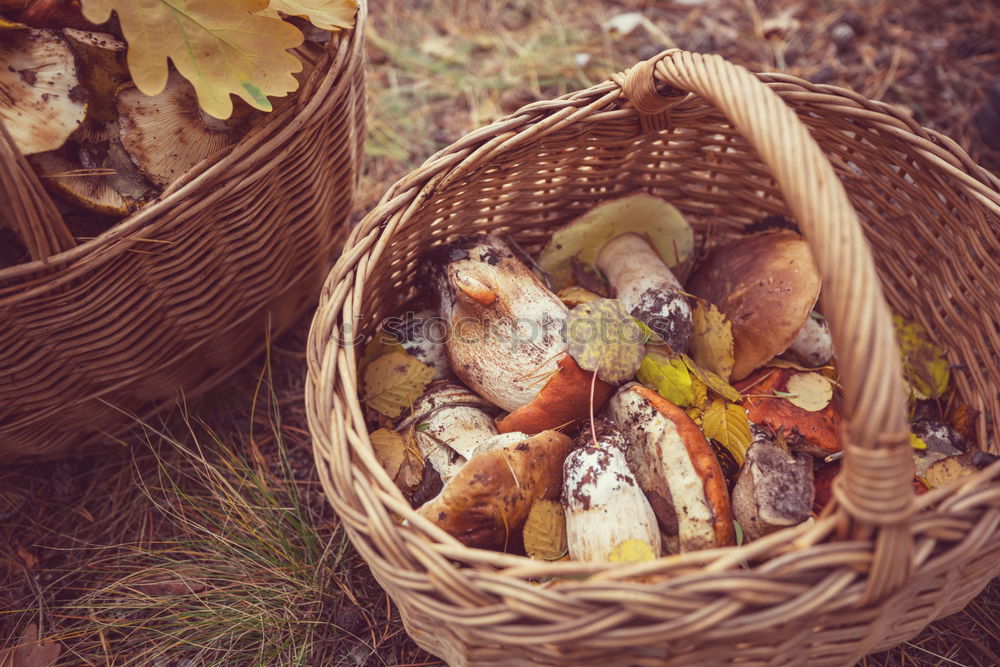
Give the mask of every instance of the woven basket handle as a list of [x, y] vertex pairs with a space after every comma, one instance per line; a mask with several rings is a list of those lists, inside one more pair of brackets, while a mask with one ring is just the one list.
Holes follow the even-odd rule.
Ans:
[[6, 128], [0, 122], [0, 203], [0, 223], [11, 228], [24, 244], [33, 260], [44, 260], [55, 254], [75, 246], [76, 242], [59, 212], [26, 159], [20, 152]]
[[912, 464], [899, 355], [891, 319], [868, 244], [841, 182], [815, 140], [791, 109], [752, 73], [718, 56], [670, 50], [614, 78], [639, 113], [644, 128], [663, 127], [669, 118], [669, 109], [690, 92], [704, 99], [724, 113], [741, 135], [756, 149], [780, 188], [810, 247], [822, 278], [821, 303], [832, 332], [845, 400], [846, 431], [843, 440], [845, 455], [834, 497], [850, 521], [846, 527], [856, 539], [875, 538], [876, 548], [865, 598], [877, 599], [902, 585], [908, 577], [913, 546], [907, 519], [913, 511]]

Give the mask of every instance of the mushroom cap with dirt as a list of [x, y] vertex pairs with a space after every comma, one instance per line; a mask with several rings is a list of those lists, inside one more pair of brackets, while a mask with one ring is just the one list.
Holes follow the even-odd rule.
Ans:
[[17, 28], [0, 28], [0, 122], [4, 125], [19, 150], [24, 156], [59, 149], [83, 121], [87, 112], [86, 91], [80, 84], [73, 52], [63, 37], [49, 30]]
[[503, 550], [515, 547], [531, 507], [537, 499], [558, 499], [561, 491], [563, 463], [572, 446], [572, 440], [564, 434], [554, 431], [544, 431], [536, 435], [517, 438], [507, 446], [474, 455], [443, 488], [440, 493], [417, 510], [420, 515], [435, 524], [467, 546]]
[[820, 293], [821, 281], [808, 244], [799, 234], [787, 229], [736, 239], [716, 249], [698, 267], [687, 285], [690, 292], [716, 305], [732, 324], [734, 347], [734, 364], [731, 376], [732, 380], [740, 380], [788, 348], [796, 338], [808, 319]]

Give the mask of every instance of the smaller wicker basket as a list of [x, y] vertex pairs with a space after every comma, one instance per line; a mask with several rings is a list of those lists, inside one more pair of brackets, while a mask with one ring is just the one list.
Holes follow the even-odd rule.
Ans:
[[355, 28], [337, 35], [300, 91], [288, 103], [251, 130], [239, 143], [195, 166], [168, 187], [158, 199], [90, 241], [77, 245], [32, 170], [3, 131], [0, 135], [0, 198], [6, 208], [0, 215], [29, 248], [33, 261], [0, 270], [0, 464], [78, 454], [97, 442], [107, 442], [137, 415], [201, 394], [221, 381], [261, 350], [268, 329], [275, 337], [290, 327], [310, 307], [343, 238], [358, 181], [364, 137], [364, 31], [368, 5], [361, 0]]
[[[952, 140], [920, 127], [890, 107], [844, 90], [778, 74], [754, 75], [715, 56], [670, 51], [598, 86], [550, 101], [535, 103], [456, 142], [390, 188], [380, 203], [351, 233], [348, 250], [329, 275], [310, 333], [307, 409], [320, 478], [352, 541], [398, 606], [407, 630], [419, 645], [455, 665], [720, 665], [844, 665], [908, 639], [934, 620], [958, 610], [1000, 572], [1000, 462], [961, 483], [915, 497], [898, 353], [886, 303], [928, 327], [956, 365], [959, 398], [983, 413], [977, 425], [980, 447], [1000, 454], [992, 426], [1000, 416], [1000, 238], [1000, 182], [970, 160]], [[793, 215], [801, 225], [823, 277], [822, 307], [832, 326], [845, 398], [844, 464], [831, 507], [813, 524], [785, 530], [743, 546], [684, 554], [631, 565], [533, 561], [523, 557], [467, 548], [413, 512], [373, 455], [360, 402], [356, 341], [417, 294], [416, 267], [429, 248], [480, 230], [513, 235], [520, 244], [537, 248], [553, 230], [601, 201], [637, 191], [651, 192], [680, 207], [699, 233], [735, 234], [764, 214]]]

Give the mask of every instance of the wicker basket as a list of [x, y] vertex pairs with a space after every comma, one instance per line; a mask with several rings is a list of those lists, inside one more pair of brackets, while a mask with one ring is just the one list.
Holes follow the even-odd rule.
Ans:
[[313, 302], [343, 237], [358, 181], [364, 132], [364, 30], [367, 4], [362, 0], [355, 29], [336, 36], [301, 91], [226, 152], [203, 161], [173, 183], [160, 198], [92, 240], [76, 246], [30, 168], [4, 136], [0, 136], [0, 191], [11, 203], [13, 226], [36, 260], [0, 271], [0, 463], [75, 454], [130, 422], [129, 413], [143, 414], [210, 389], [261, 350], [267, 327], [274, 336], [289, 328]]
[[[915, 498], [898, 354], [886, 303], [929, 327], [955, 364], [959, 397], [984, 413], [977, 426], [980, 446], [999, 452], [989, 426], [1000, 416], [1000, 263], [998, 180], [976, 165], [949, 139], [920, 127], [890, 107], [847, 91], [782, 75], [755, 75], [716, 57], [671, 50], [601, 85], [551, 101], [540, 102], [468, 135], [398, 182], [350, 235], [349, 248], [330, 274], [311, 330], [306, 400], [317, 463], [326, 494], [373, 573], [399, 606], [407, 630], [419, 645], [453, 664], [717, 665], [845, 664], [913, 637], [930, 622], [960, 609], [1000, 572], [1000, 462], [955, 486]], [[816, 522], [777, 533], [745, 546], [697, 552], [631, 565], [546, 562], [465, 547], [414, 513], [373, 456], [359, 400], [355, 341], [416, 294], [415, 269], [429, 247], [482, 230], [513, 234], [519, 243], [536, 247], [551, 231], [599, 202], [635, 191], [649, 191], [677, 205], [701, 232], [732, 233], [767, 213], [793, 215], [810, 243], [823, 279], [822, 307], [832, 326], [845, 396], [845, 461], [832, 504]]]

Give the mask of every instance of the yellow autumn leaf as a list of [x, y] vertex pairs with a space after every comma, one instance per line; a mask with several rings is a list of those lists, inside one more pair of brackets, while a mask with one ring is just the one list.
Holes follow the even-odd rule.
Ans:
[[909, 435], [909, 440], [910, 444], [913, 449], [922, 450], [927, 450], [927, 445], [925, 441], [915, 434], [911, 432]]
[[655, 557], [655, 553], [651, 545], [643, 540], [637, 539], [628, 539], [614, 547], [609, 556], [609, 561], [614, 562], [623, 563], [653, 560]]
[[741, 394], [724, 379], [717, 374], [703, 367], [685, 354], [681, 354], [680, 357], [684, 362], [691, 374], [699, 379], [707, 388], [717, 395], [731, 402], [739, 402], [743, 400]]
[[582, 369], [597, 372], [598, 377], [609, 383], [619, 383], [632, 378], [641, 365], [645, 352], [644, 335], [620, 300], [603, 298], [576, 306], [569, 314], [565, 323], [565, 335], [568, 346], [568, 352]]
[[715, 399], [705, 411], [702, 417], [702, 429], [705, 436], [717, 441], [732, 453], [738, 464], [742, 466], [752, 439], [749, 422], [744, 409], [741, 405], [727, 402], [721, 399]]
[[899, 315], [893, 315], [893, 323], [895, 328], [903, 365], [904, 377], [916, 393], [916, 398], [940, 398], [947, 389], [950, 378], [950, 367], [942, 349], [930, 341], [927, 331], [920, 323], [907, 321]]
[[579, 286], [571, 286], [559, 291], [557, 295], [560, 300], [568, 307], [572, 309], [579, 305], [597, 300], [601, 298], [598, 294]]
[[533, 503], [523, 528], [523, 540], [525, 551], [529, 557], [542, 560], [557, 560], [563, 557], [567, 552], [567, 541], [565, 511], [561, 503], [557, 501], [541, 499]]
[[639, 381], [656, 390], [663, 398], [680, 407], [695, 405], [695, 390], [690, 372], [680, 358], [670, 358], [660, 353], [654, 352], [648, 352], [643, 358], [636, 377]]
[[280, 17], [278, 12], [291, 16], [295, 16], [307, 19], [317, 28], [333, 31], [350, 28], [354, 26], [358, 5], [357, 0], [270, 0], [269, 5], [257, 14], [264, 16]]
[[691, 345], [691, 355], [697, 363], [727, 381], [731, 375], [734, 364], [734, 344], [731, 324], [715, 305], [698, 300], [692, 309], [693, 331]]
[[795, 373], [788, 379], [786, 387], [787, 391], [786, 399], [794, 405], [808, 411], [821, 411], [832, 401], [833, 389], [831, 381], [821, 374], [814, 372], [806, 372], [804, 373]]
[[404, 353], [404, 348], [398, 339], [392, 334], [379, 330], [366, 345], [358, 362], [358, 369], [360, 373], [363, 373], [369, 364], [376, 359], [391, 352], [397, 352]]
[[395, 478], [403, 464], [406, 451], [405, 440], [400, 433], [382, 427], [369, 435], [376, 458], [386, 471], [390, 478]]
[[414, 357], [402, 352], [391, 352], [378, 358], [367, 366], [364, 372], [364, 401], [373, 409], [387, 417], [394, 418], [399, 416], [404, 409], [408, 408], [421, 396], [434, 375], [434, 369], [422, 363]]
[[115, 11], [128, 47], [127, 60], [131, 76], [138, 89], [149, 96], [159, 94], [167, 83], [169, 58], [181, 75], [190, 81], [195, 88], [200, 106], [208, 115], [222, 119], [229, 118], [233, 109], [231, 94], [237, 95], [255, 108], [265, 111], [273, 109], [267, 96], [285, 96], [299, 86], [293, 74], [302, 70], [302, 63], [287, 50], [302, 44], [303, 34], [287, 21], [253, 14], [267, 7], [267, 0], [232, 0], [213, 2], [190, 2], [183, 0], [83, 0], [82, 12], [89, 21], [99, 24], [106, 22]]

